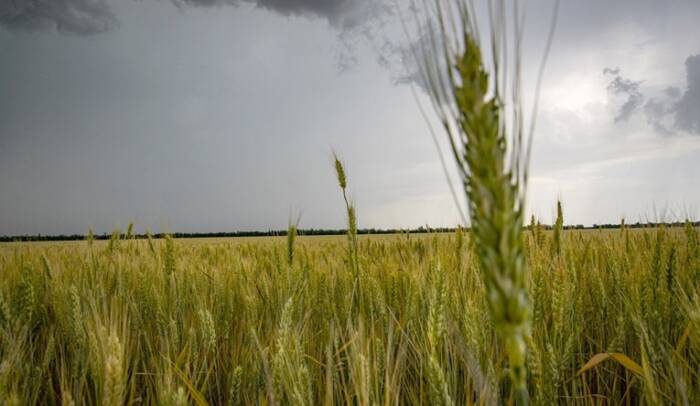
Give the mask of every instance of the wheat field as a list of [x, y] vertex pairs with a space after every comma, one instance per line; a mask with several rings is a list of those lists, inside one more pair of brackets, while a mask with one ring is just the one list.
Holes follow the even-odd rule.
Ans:
[[[329, 404], [387, 405], [408, 404], [499, 404], [513, 402], [503, 346], [496, 334], [469, 231], [454, 233], [358, 237], [355, 253], [350, 239], [339, 237], [316, 237], [200, 240], [139, 240], [116, 234], [111, 240], [67, 243], [11, 243], [0, 246], [0, 398], [2, 404], [98, 404], [109, 405], [144, 404], [182, 405], [189, 404]], [[525, 251], [530, 270], [526, 282], [532, 322], [527, 334], [527, 384], [532, 404], [697, 404], [700, 400], [700, 291], [700, 248], [697, 228], [690, 227], [549, 232], [537, 225], [526, 232]]]
[[561, 202], [553, 227], [544, 227], [535, 218], [525, 227], [527, 184], [534, 117], [528, 135], [521, 100], [519, 8], [501, 0], [490, 9], [490, 28], [480, 33], [471, 0], [425, 0], [430, 6], [425, 22], [436, 30], [419, 52], [419, 71], [448, 141], [467, 204], [469, 229], [437, 234], [358, 235], [357, 211], [347, 192], [346, 171], [337, 156], [333, 160], [346, 212], [346, 237], [305, 237], [297, 234], [297, 224], [291, 224], [285, 238], [191, 240], [135, 238], [130, 225], [127, 233], [114, 232], [110, 240], [63, 243], [11, 243], [0, 245], [0, 403], [4, 405], [336, 405], [559, 405], [700, 404], [700, 236], [694, 223], [638, 228], [621, 227], [611, 230], [566, 230]]

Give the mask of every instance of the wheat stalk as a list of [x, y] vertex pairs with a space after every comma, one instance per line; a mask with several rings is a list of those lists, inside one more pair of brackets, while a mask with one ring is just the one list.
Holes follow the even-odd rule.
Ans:
[[354, 283], [352, 299], [352, 303], [355, 304], [355, 292], [359, 293], [361, 302], [362, 289], [360, 277], [359, 273], [358, 254], [357, 227], [357, 221], [355, 207], [353, 203], [349, 200], [347, 193], [347, 184], [346, 173], [342, 163], [336, 153], [332, 153], [339, 187], [341, 188], [347, 214], [347, 234], [349, 246], [349, 259], [350, 265], [354, 278]]

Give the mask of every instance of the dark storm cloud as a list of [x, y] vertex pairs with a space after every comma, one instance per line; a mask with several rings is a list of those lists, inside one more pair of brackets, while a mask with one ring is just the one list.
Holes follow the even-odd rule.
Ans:
[[663, 91], [660, 97], [652, 97], [644, 104], [644, 114], [646, 115], [647, 121], [652, 127], [657, 134], [664, 135], [671, 135], [675, 133], [674, 124], [668, 119], [674, 116], [678, 101], [682, 93], [680, 89], [676, 87], [666, 87]]
[[[109, 6], [105, 0], [1, 0], [0, 5], [0, 26], [10, 29], [21, 29], [35, 31], [55, 30], [59, 32], [86, 35], [98, 34], [110, 30], [117, 21]], [[192, 6], [197, 7], [235, 6], [243, 4], [251, 4], [287, 16], [308, 16], [326, 19], [331, 25], [342, 30], [355, 28], [372, 17], [388, 11], [388, 7], [380, 1], [366, 0], [170, 0], [178, 7]]]
[[687, 84], [687, 88], [682, 96], [675, 106], [675, 124], [677, 128], [695, 134], [700, 134], [700, 54], [687, 57], [685, 62], [686, 68]]
[[627, 121], [632, 114], [643, 104], [644, 97], [640, 90], [642, 81], [634, 81], [621, 76], [619, 68], [612, 69], [610, 68], [604, 68], [603, 74], [612, 76], [611, 81], [607, 84], [607, 89], [610, 94], [621, 97], [626, 101], [621, 105], [615, 118], [615, 122]]
[[647, 121], [652, 127], [657, 134], [664, 135], [671, 135], [674, 133], [668, 124], [666, 118], [673, 110], [673, 104], [668, 101], [671, 96], [668, 92], [663, 92], [666, 94], [666, 98], [652, 98], [647, 101], [644, 106], [644, 112], [647, 118]]
[[104, 0], [2, 0], [0, 4], [0, 26], [10, 29], [28, 30], [32, 31], [53, 30], [64, 33], [83, 35], [95, 34], [107, 31], [116, 24], [116, 19], [109, 7]]
[[[427, 94], [429, 93], [430, 87], [425, 78], [424, 70], [426, 69], [426, 64], [430, 62], [435, 62], [439, 63], [443, 62], [443, 58], [437, 58], [429, 52], [432, 37], [429, 34], [426, 27], [421, 27], [416, 38], [405, 43], [398, 44], [391, 42], [386, 42], [381, 51], [382, 64], [390, 69], [393, 77], [393, 81], [395, 85], [413, 84]], [[435, 66], [440, 72], [444, 71], [444, 65], [439, 67]]]
[[[644, 105], [644, 112], [648, 122], [656, 132], [662, 135], [669, 135], [679, 131], [695, 134], [700, 134], [700, 54], [690, 56], [685, 60], [686, 76], [686, 88], [682, 90], [676, 87], [666, 87], [660, 96], [649, 98]], [[640, 102], [643, 97], [637, 85], [633, 90], [640, 96]]]
[[352, 28], [363, 22], [373, 13], [387, 10], [381, 1], [363, 0], [173, 0], [175, 4], [208, 7], [213, 6], [238, 5], [244, 3], [252, 3], [259, 7], [284, 15], [306, 15], [320, 17], [326, 19], [334, 26], [340, 28]]

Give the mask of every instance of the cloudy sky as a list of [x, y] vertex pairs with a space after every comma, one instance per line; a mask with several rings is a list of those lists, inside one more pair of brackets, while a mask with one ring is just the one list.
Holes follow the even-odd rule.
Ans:
[[[396, 51], [402, 46], [395, 0], [104, 0], [0, 0], [0, 234], [82, 233], [90, 226], [100, 233], [134, 220], [138, 229], [194, 232], [285, 228], [291, 216], [301, 213], [301, 227], [343, 227], [344, 214], [331, 163], [333, 149], [344, 158], [361, 227], [402, 227], [455, 225], [459, 219], [425, 121], [421, 116]], [[529, 208], [545, 222], [551, 222], [556, 198], [564, 201], [566, 222], [587, 224], [668, 217], [700, 217], [700, 3], [694, 0], [561, 1], [558, 26], [546, 71], [533, 154]], [[529, 1], [524, 55], [527, 98], [530, 97], [552, 10], [552, 0]], [[427, 106], [427, 98], [418, 89], [418, 99]]]

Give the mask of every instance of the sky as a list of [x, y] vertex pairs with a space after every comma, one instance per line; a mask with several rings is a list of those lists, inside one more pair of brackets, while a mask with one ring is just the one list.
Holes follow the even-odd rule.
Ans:
[[[0, 0], [0, 235], [85, 233], [89, 226], [100, 233], [135, 222], [137, 230], [192, 232], [281, 229], [300, 215], [300, 228], [342, 228], [345, 209], [332, 166], [333, 150], [343, 158], [360, 227], [388, 228], [456, 225], [461, 221], [428, 129], [436, 124], [426, 94], [411, 81], [400, 52], [405, 42], [396, 0]], [[648, 0], [588, 1], [561, 0], [556, 30], [543, 81], [534, 141], [528, 209], [545, 223], [552, 223], [557, 198], [563, 201], [566, 223], [590, 225], [620, 221], [699, 219], [700, 213], [700, 2]], [[554, 4], [552, 0], [532, 0], [525, 3], [527, 12], [523, 53], [525, 98], [531, 100]], [[428, 111], [428, 122], [420, 115], [419, 103]], [[444, 148], [444, 134], [436, 132]]]

